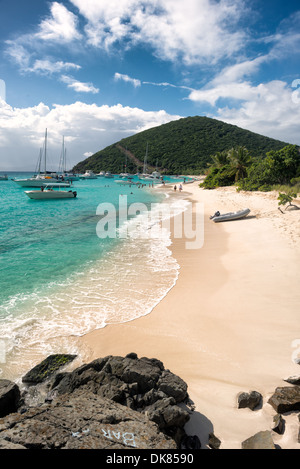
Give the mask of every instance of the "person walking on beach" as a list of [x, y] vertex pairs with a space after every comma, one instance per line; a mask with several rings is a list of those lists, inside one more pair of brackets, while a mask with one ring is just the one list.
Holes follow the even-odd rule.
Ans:
[[179, 188], [180, 193], [182, 190], [182, 185], [180, 183]]
[[177, 186], [175, 184], [174, 189], [175, 192], [177, 190]]

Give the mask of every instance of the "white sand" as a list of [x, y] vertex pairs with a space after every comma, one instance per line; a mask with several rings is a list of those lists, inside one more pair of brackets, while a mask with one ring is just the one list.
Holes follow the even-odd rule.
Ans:
[[[222, 442], [222, 449], [240, 449], [242, 441], [259, 431], [270, 429], [275, 410], [266, 402], [277, 386], [287, 386], [283, 378], [300, 374], [300, 366], [293, 361], [292, 354], [297, 352], [294, 341], [298, 339], [300, 348], [300, 322], [299, 318], [300, 292], [299, 286], [300, 260], [300, 211], [287, 211], [283, 214], [279, 212], [275, 193], [237, 193], [234, 188], [223, 188], [211, 191], [201, 189], [196, 183], [184, 186], [185, 192], [194, 202], [194, 210], [199, 208], [195, 202], [204, 202], [205, 212], [205, 232], [204, 247], [196, 250], [186, 250], [186, 239], [173, 239], [172, 252], [180, 266], [180, 274], [176, 285], [149, 315], [125, 324], [108, 326], [88, 334], [81, 339], [82, 346], [89, 351], [89, 360], [110, 354], [123, 356], [130, 352], [136, 352], [139, 357], [144, 356], [159, 358], [169, 370], [180, 376], [187, 382], [189, 394], [197, 408], [186, 428], [189, 434], [198, 434], [204, 447], [207, 443], [209, 432], [213, 432]], [[295, 413], [286, 418], [287, 428], [283, 437], [273, 433], [274, 442], [287, 449], [300, 447], [297, 441], [299, 424]], [[258, 390], [263, 396], [263, 406], [260, 410], [237, 409], [236, 398], [240, 391]], [[249, 206], [251, 213], [246, 219], [224, 223], [213, 223], [208, 217], [216, 211], [225, 212], [241, 209]]]

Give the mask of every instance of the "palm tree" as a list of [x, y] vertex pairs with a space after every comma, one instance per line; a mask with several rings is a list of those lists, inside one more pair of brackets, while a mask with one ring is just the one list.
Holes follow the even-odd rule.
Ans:
[[209, 165], [211, 169], [215, 168], [220, 168], [227, 164], [228, 162], [228, 152], [226, 151], [221, 151], [223, 152], [218, 152], [214, 155], [211, 155], [211, 157], [213, 161], [214, 162]]
[[252, 158], [248, 150], [245, 147], [239, 146], [229, 150], [228, 155], [228, 159], [231, 165], [233, 171], [235, 175], [235, 181], [245, 178], [247, 175], [247, 169], [252, 162]]

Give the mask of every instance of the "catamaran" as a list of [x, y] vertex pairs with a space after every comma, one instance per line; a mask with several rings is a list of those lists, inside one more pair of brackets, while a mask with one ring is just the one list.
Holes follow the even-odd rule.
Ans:
[[8, 177], [5, 173], [4, 175], [0, 175], [0, 181], [7, 181], [8, 179]]

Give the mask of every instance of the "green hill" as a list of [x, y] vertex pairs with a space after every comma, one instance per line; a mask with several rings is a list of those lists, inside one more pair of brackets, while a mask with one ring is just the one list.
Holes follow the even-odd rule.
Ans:
[[168, 174], [199, 174], [205, 170], [211, 161], [211, 155], [236, 146], [244, 146], [249, 150], [252, 156], [265, 156], [267, 151], [282, 149], [287, 143], [272, 139], [211, 118], [197, 116], [180, 119], [139, 133], [113, 144], [98, 152], [79, 163], [72, 169], [79, 174], [89, 168], [95, 172], [106, 171], [117, 173], [124, 171], [125, 159], [127, 163], [126, 171], [135, 173], [142, 170], [146, 147], [148, 142], [148, 170], [154, 170], [156, 165], [161, 172]]

